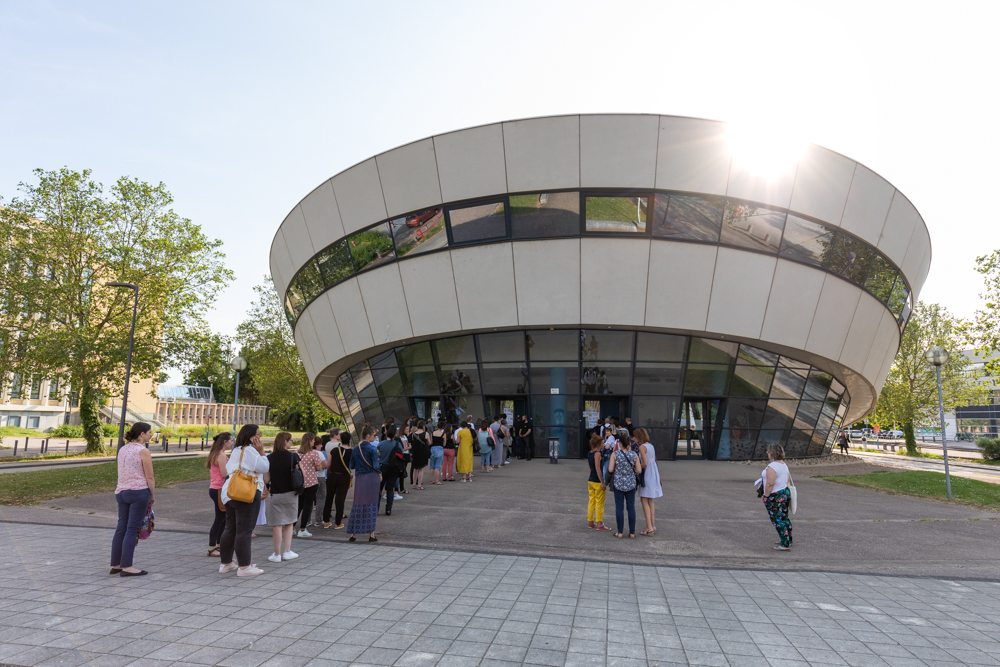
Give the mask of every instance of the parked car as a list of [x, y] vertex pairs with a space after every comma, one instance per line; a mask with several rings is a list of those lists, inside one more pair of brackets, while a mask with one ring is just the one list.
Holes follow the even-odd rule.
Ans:
[[854, 429], [849, 431], [849, 437], [853, 439], [855, 438], [860, 439], [864, 434], [863, 430], [859, 429]]
[[900, 430], [890, 430], [885, 433], [885, 438], [896, 439], [901, 439], [904, 437], [904, 433]]

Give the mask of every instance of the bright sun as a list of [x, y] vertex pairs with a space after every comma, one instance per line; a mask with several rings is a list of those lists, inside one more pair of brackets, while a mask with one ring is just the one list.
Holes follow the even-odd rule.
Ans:
[[733, 121], [729, 124], [727, 136], [732, 152], [734, 163], [752, 171], [769, 180], [777, 179], [794, 168], [807, 143], [804, 137], [804, 128], [793, 119], [773, 116], [762, 117], [758, 116]]

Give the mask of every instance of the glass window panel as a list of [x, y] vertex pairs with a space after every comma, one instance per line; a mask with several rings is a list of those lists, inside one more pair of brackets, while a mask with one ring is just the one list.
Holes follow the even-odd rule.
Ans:
[[647, 212], [649, 197], [642, 196], [634, 197], [586, 197], [586, 232], [622, 233], [645, 233], [647, 228]]
[[762, 425], [763, 429], [783, 429], [791, 427], [793, 422], [795, 413], [797, 409], [798, 402], [793, 400], [778, 400], [772, 399], [768, 401], [768, 405]]
[[638, 332], [637, 336], [636, 359], [646, 361], [684, 361], [687, 337], [683, 336]]
[[377, 395], [366, 397], [363, 393], [360, 397], [361, 409], [364, 415], [365, 420], [371, 422], [373, 426], [379, 426], [384, 421], [385, 417], [380, 401]]
[[897, 272], [887, 259], [876, 253], [875, 253], [872, 259], [868, 274], [865, 281], [864, 287], [878, 299], [884, 303], [889, 299], [897, 276]]
[[354, 273], [354, 266], [348, 246], [347, 239], [343, 239], [320, 252], [316, 258], [322, 279], [326, 287], [330, 287], [348, 277]]
[[721, 199], [695, 196], [657, 194], [655, 198], [655, 208], [652, 232], [653, 236], [675, 240], [690, 240], [716, 244], [719, 240], [721, 224], [725, 208], [725, 201]]
[[388, 351], [368, 359], [368, 364], [372, 369], [379, 368], [396, 368], [397, 366], [395, 355], [393, 350]]
[[573, 236], [580, 235], [580, 192], [569, 192], [514, 195], [509, 197], [512, 237], [517, 238], [535, 238]]
[[887, 305], [892, 313], [898, 317], [901, 315], [906, 304], [909, 295], [909, 291], [901, 277], [896, 281]]
[[831, 385], [831, 391], [838, 397], [842, 396], [844, 392], [844, 386], [837, 380], [833, 378]]
[[834, 243], [834, 231], [824, 225], [789, 215], [784, 230], [779, 255], [786, 258], [816, 266], [822, 266], [826, 257], [832, 252]]
[[344, 373], [339, 378], [340, 385], [346, 396], [356, 396], [357, 394], [353, 381], [351, 378], [349, 373]]
[[527, 393], [527, 366], [522, 362], [515, 362], [511, 363], [484, 363], [482, 369], [483, 393], [487, 395], [499, 395], [522, 394]]
[[767, 459], [767, 448], [771, 445], [779, 445], [784, 446], [787, 441], [789, 433], [787, 430], [763, 430], [759, 433], [754, 452], [753, 459], [762, 460]]
[[908, 293], [902, 312], [898, 318], [897, 323], [900, 328], [904, 328], [912, 312], [913, 306], [913, 295]]
[[346, 417], [349, 416], [349, 411], [344, 393], [342, 387], [338, 382], [335, 388], [337, 402], [341, 415]]
[[397, 426], [409, 418], [411, 413], [406, 396], [394, 396], [392, 397], [386, 397], [382, 399], [383, 410], [386, 417], [393, 417]]
[[525, 357], [525, 336], [522, 331], [510, 332], [479, 335], [479, 345], [483, 362], [504, 361], [523, 361]]
[[782, 356], [779, 360], [779, 365], [789, 368], [803, 370], [807, 373], [811, 368], [809, 364], [797, 361], [791, 358]]
[[283, 304], [286, 318], [293, 327], [297, 317], [301, 312], [301, 307], [304, 305], [301, 300], [297, 295], [293, 298], [291, 286], [286, 294], [286, 297]]
[[730, 396], [763, 397], [768, 396], [775, 371], [773, 367], [739, 364], [736, 367], [730, 390]]
[[731, 398], [728, 402], [728, 412], [724, 425], [730, 428], [756, 429], [761, 426], [768, 400], [763, 399]]
[[676, 395], [682, 393], [683, 368], [681, 363], [664, 363], [636, 362], [633, 393], [638, 394], [669, 395]]
[[824, 400], [828, 393], [833, 379], [831, 375], [813, 368], [806, 383], [805, 391], [803, 398], [814, 400]]
[[407, 256], [444, 248], [448, 246], [443, 207], [438, 207], [393, 219], [389, 223], [395, 245], [397, 256], [401, 258]]
[[817, 431], [814, 432], [812, 440], [808, 448], [806, 455], [811, 457], [823, 455], [826, 448], [826, 439], [827, 434], [825, 432], [821, 433]]
[[823, 405], [822, 401], [810, 401], [804, 400], [800, 402], [795, 422], [795, 426], [799, 428], [805, 428], [812, 429], [815, 425]]
[[632, 362], [606, 362], [599, 365], [589, 365], [585, 362], [582, 369], [581, 382], [582, 392], [586, 394], [594, 394], [609, 395], [613, 394], [626, 395], [631, 394], [632, 378]]
[[539, 362], [533, 361], [530, 366], [530, 374], [531, 382], [530, 391], [534, 394], [550, 394], [552, 389], [557, 389], [559, 394], [570, 394], [577, 395], [580, 391], [580, 372], [577, 363]]
[[349, 237], [349, 246], [357, 271], [385, 264], [395, 259], [395, 251], [388, 223], [382, 223]]
[[366, 362], [362, 362], [351, 369], [351, 373], [357, 393], [362, 396], [371, 389], [369, 393], [374, 394], [374, 380]]
[[415, 367], [404, 367], [400, 369], [400, 373], [403, 385], [403, 389], [401, 393], [408, 395], [437, 395], [440, 390], [440, 386], [437, 374], [433, 366], [417, 366]]
[[392, 396], [404, 394], [403, 384], [403, 380], [398, 369], [394, 367], [390, 368], [374, 368], [371, 370], [378, 391], [381, 396]]
[[470, 335], [456, 337], [434, 341], [433, 343], [437, 356], [438, 362], [442, 364], [465, 363], [475, 363], [476, 359], [474, 337]]
[[423, 342], [410, 345], [404, 347], [396, 348], [395, 353], [399, 366], [410, 366], [429, 365], [433, 364], [433, 358], [429, 342]]
[[828, 433], [833, 423], [834, 415], [826, 413], [825, 408], [821, 414], [816, 425], [817, 432], [824, 434]]
[[581, 330], [580, 337], [582, 360], [587, 361], [631, 360], [634, 334], [630, 332], [601, 330]]
[[527, 339], [528, 355], [531, 360], [575, 360], [579, 358], [579, 330], [559, 330], [551, 331], [539, 330], [529, 331]]
[[720, 441], [716, 456], [716, 460], [747, 460], [752, 458], [758, 434], [757, 430], [737, 429], [722, 429], [720, 435]]
[[302, 267], [296, 275], [293, 281], [297, 286], [302, 300], [303, 307], [311, 301], [324, 290], [323, 282], [318, 269], [314, 261], [310, 260], [307, 264]]
[[482, 418], [485, 414], [485, 410], [482, 396], [478, 395], [449, 395], [443, 397], [442, 404], [443, 416], [446, 421], [451, 424], [457, 424], [462, 419], [470, 418], [475, 419]]
[[715, 363], [734, 363], [737, 354], [738, 344], [729, 342], [710, 339], [698, 338], [692, 338], [688, 361], [692, 362]]
[[771, 398], [779, 398], [798, 399], [801, 395], [805, 385], [806, 379], [806, 374], [804, 370], [798, 369], [791, 369], [779, 366], [776, 372], [773, 384], [770, 393]]
[[564, 396], [540, 395], [532, 397], [533, 426], [538, 455], [544, 456], [548, 450], [548, 437], [559, 438], [559, 457], [579, 458], [581, 441], [579, 429], [580, 419], [578, 396]]
[[449, 207], [448, 212], [452, 235], [453, 243], [466, 243], [481, 240], [507, 237], [505, 207], [502, 200], [488, 203], [462, 207]]
[[677, 439], [676, 430], [664, 428], [649, 428], [647, 430], [650, 440], [650, 444], [653, 445], [656, 456], [658, 460], [672, 460], [675, 458]]
[[731, 201], [727, 201], [721, 233], [721, 243], [730, 245], [773, 253], [778, 251], [785, 219], [785, 213], [771, 210], [759, 206]]
[[678, 396], [636, 396], [633, 400], [633, 406], [632, 411], [634, 424], [647, 429], [654, 428], [668, 428], [673, 429], [677, 427], [678, 410], [682, 399]]
[[858, 284], [864, 285], [868, 267], [874, 253], [869, 245], [860, 240], [841, 232], [837, 232], [833, 250], [827, 257], [824, 263], [824, 267], [831, 272]]
[[785, 454], [786, 458], [801, 458], [807, 456], [811, 442], [813, 433], [811, 430], [807, 430], [793, 429], [790, 434], [787, 442], [785, 445]]
[[733, 367], [717, 365], [689, 363], [687, 367], [685, 382], [685, 394], [695, 396], [722, 396], [726, 394]]
[[738, 356], [738, 363], [743, 363], [758, 366], [763, 366], [774, 367], [778, 361], [778, 355], [761, 349], [746, 345], [741, 345]]
[[480, 385], [478, 367], [474, 364], [441, 364], [440, 368], [441, 376], [441, 394], [466, 394], [481, 393], [479, 389]]

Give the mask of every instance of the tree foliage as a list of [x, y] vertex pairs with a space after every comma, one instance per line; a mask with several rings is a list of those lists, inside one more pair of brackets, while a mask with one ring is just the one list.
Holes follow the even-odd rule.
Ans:
[[[983, 308], [976, 312], [971, 322], [966, 323], [965, 331], [974, 344], [976, 353], [986, 357], [985, 370], [987, 374], [996, 377], [1000, 376], [1000, 337], [1000, 249], [976, 258], [976, 270], [984, 276], [985, 292], [979, 295], [984, 301]], [[990, 360], [989, 356], [997, 356]]]
[[158, 378], [162, 368], [190, 357], [190, 343], [204, 327], [204, 316], [219, 290], [233, 275], [224, 265], [220, 241], [207, 238], [198, 225], [172, 211], [173, 199], [163, 183], [153, 185], [124, 176], [107, 190], [91, 178], [91, 172], [62, 169], [55, 171], [34, 170], [37, 183], [19, 183], [20, 196], [0, 208], [0, 250], [5, 260], [0, 268], [0, 287], [4, 300], [0, 313], [3, 349], [0, 370], [60, 377], [79, 391], [84, 428], [91, 452], [102, 448], [98, 415], [100, 397], [122, 392], [133, 306], [133, 291], [106, 287], [107, 282], [124, 282], [139, 285], [132, 373], [135, 377]]
[[941, 367], [942, 390], [945, 410], [983, 400], [989, 391], [982, 375], [971, 369], [961, 351], [968, 345], [962, 320], [954, 317], [941, 305], [918, 302], [903, 334], [900, 347], [881, 392], [876, 410], [881, 425], [890, 421], [903, 427], [908, 451], [915, 455], [916, 447], [913, 431], [915, 425], [930, 425], [938, 423], [938, 398], [935, 368], [924, 359], [925, 352], [934, 345], [940, 345], [950, 352], [949, 362]]
[[[187, 365], [183, 366], [185, 383], [191, 385], [212, 386], [216, 401], [223, 403], [232, 403], [235, 398], [235, 373], [231, 367], [231, 360], [238, 355], [246, 357], [237, 348], [236, 343], [231, 337], [215, 333], [210, 333], [191, 345], [193, 354]], [[247, 368], [240, 373], [240, 404], [258, 404], [258, 399], [253, 389], [252, 377], [253, 369], [249, 364]]]

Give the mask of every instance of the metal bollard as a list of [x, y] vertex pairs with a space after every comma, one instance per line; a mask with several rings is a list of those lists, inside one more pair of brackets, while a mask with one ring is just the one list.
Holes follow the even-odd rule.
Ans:
[[69, 452], [69, 448], [70, 442], [68, 438], [66, 441], [66, 448], [65, 452], [67, 456]]
[[48, 453], [49, 445], [49, 438], [46, 438], [44, 444], [44, 449], [45, 453]]
[[185, 438], [185, 447], [184, 451], [188, 453], [189, 439], [188, 437], [186, 440]]
[[23, 450], [25, 455], [27, 454], [28, 450], [28, 442], [30, 438], [28, 437], [26, 437], [25, 441], [24, 450]]
[[18, 446], [19, 442], [18, 440], [15, 440], [14, 451], [13, 456], [16, 457], [17, 455]]
[[167, 438], [164, 438], [164, 452], [169, 452], [169, 443]]

